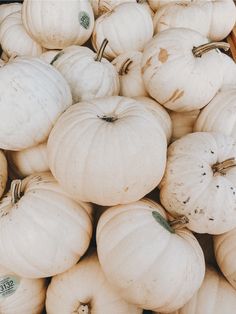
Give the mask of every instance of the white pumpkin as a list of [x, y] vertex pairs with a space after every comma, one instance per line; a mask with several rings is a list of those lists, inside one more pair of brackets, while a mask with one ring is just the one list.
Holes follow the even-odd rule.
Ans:
[[1, 4], [0, 7], [0, 25], [2, 22], [5, 18], [5, 17], [14, 12], [16, 12], [21, 11], [22, 7], [22, 4], [20, 3], [8, 3], [4, 4]]
[[167, 108], [174, 111], [190, 111], [199, 109], [205, 106], [215, 95], [222, 85], [224, 73], [224, 67], [220, 52], [214, 48], [221, 47], [228, 49], [229, 45], [226, 43], [215, 43], [217, 44], [208, 43], [208, 39], [197, 32], [189, 29], [177, 28], [166, 30], [156, 35], [146, 46], [143, 53], [142, 65], [143, 77], [146, 88], [149, 94], [161, 104]]
[[181, 112], [177, 112], [173, 111], [169, 112], [170, 117], [172, 122], [172, 138], [171, 140], [172, 142], [179, 138], [180, 138], [185, 135], [193, 132], [194, 124], [200, 112], [200, 110], [195, 110], [193, 111]]
[[214, 131], [223, 133], [232, 137], [236, 140], [236, 84], [234, 89], [227, 89], [219, 92], [211, 101], [201, 112], [196, 121], [194, 127], [194, 131], [205, 132], [212, 132]]
[[99, 261], [107, 279], [117, 290], [124, 299], [142, 308], [165, 312], [177, 309], [187, 302], [201, 285], [204, 276], [205, 268], [203, 253], [197, 241], [190, 231], [184, 228], [175, 230], [169, 226], [166, 215], [164, 210], [160, 205], [149, 200], [142, 200], [137, 202], [113, 207], [104, 212], [98, 223], [96, 236]]
[[48, 161], [47, 157], [47, 153], [46, 142], [20, 151], [7, 151], [6, 154], [10, 169], [17, 178], [21, 177], [21, 178], [35, 173], [38, 172], [44, 172], [49, 171]]
[[144, 103], [130, 98], [115, 96], [99, 98], [86, 102], [75, 104], [62, 114], [49, 136], [48, 147], [49, 166], [53, 174], [60, 183], [74, 198], [95, 203], [101, 205], [107, 206], [130, 202], [141, 198], [157, 186], [163, 176], [166, 162], [166, 136], [159, 119], [146, 107]]
[[20, 277], [4, 267], [0, 266], [0, 309], [1, 313], [8, 314], [41, 314], [43, 310], [46, 294], [46, 281], [43, 279], [28, 279]]
[[3, 152], [0, 149], [0, 199], [3, 194], [6, 187], [6, 185], [8, 177], [8, 169], [7, 160]]
[[154, 17], [154, 32], [155, 34], [167, 29], [172, 28], [180, 27], [192, 29], [211, 39], [209, 40], [216, 41], [223, 40], [231, 31], [236, 21], [236, 9], [233, 0], [203, 1], [195, 1], [188, 2], [170, 2], [169, 4], [164, 6], [157, 11]]
[[138, 51], [128, 51], [128, 52], [121, 54], [112, 61], [112, 63], [115, 67], [119, 75], [120, 83], [120, 95], [123, 96], [129, 97], [148, 96], [143, 80], [141, 71], [141, 67], [142, 53]]
[[147, 4], [131, 3], [122, 3], [114, 8], [111, 12], [105, 13], [96, 20], [94, 30], [92, 36], [92, 43], [95, 50], [98, 51], [105, 37], [108, 40], [108, 44], [103, 55], [109, 59], [113, 59], [122, 53], [132, 50], [142, 51], [147, 42], [153, 37], [153, 26], [152, 17], [150, 11], [147, 7]]
[[222, 275], [213, 268], [208, 266], [206, 270], [205, 277], [203, 283], [198, 291], [194, 295], [189, 302], [185, 304], [182, 308], [168, 314], [204, 314], [231, 314], [235, 313], [236, 303], [236, 292], [229, 284]]
[[163, 106], [162, 106], [154, 100], [148, 97], [135, 97], [135, 99], [142, 102], [150, 111], [154, 113], [155, 117], [159, 120], [162, 127], [166, 135], [167, 141], [169, 143], [171, 138], [172, 132], [172, 123], [170, 117], [168, 113]]
[[14, 180], [11, 187], [11, 191], [0, 201], [0, 228], [2, 231], [0, 239], [0, 264], [7, 267], [22, 277], [33, 278], [40, 278], [52, 276], [65, 271], [77, 263], [80, 258], [86, 251], [89, 245], [92, 233], [92, 225], [90, 216], [87, 212], [88, 204], [73, 201], [61, 188], [50, 173], [40, 173], [27, 177], [22, 181], [18, 180]]
[[71, 89], [73, 100], [75, 102], [83, 101], [95, 98], [118, 95], [120, 86], [119, 83], [119, 78], [114, 66], [109, 61], [102, 56], [107, 44], [106, 39], [100, 48], [99, 52], [97, 54], [87, 47], [77, 46], [71, 46], [66, 48], [57, 55], [51, 62], [64, 77], [67, 81]]
[[172, 143], [169, 147], [167, 165], [165, 175], [160, 185], [160, 200], [165, 209], [175, 217], [181, 215], [186, 215], [190, 222], [186, 225], [189, 229], [199, 233], [220, 234], [236, 227], [236, 166], [236, 143], [234, 139], [221, 133], [199, 132], [188, 134]]
[[114, 8], [116, 6], [123, 3], [128, 2], [135, 2], [133, 3], [139, 2], [136, 0], [90, 0], [90, 2], [92, 6], [95, 17], [97, 17], [105, 13], [112, 11]]
[[49, 0], [45, 1], [25, 0], [23, 1], [22, 16], [23, 23], [29, 35], [33, 38], [42, 46], [49, 49], [61, 49], [74, 44], [81, 45], [87, 41], [91, 35], [94, 25], [94, 14], [90, 2], [87, 0]]
[[219, 235], [213, 237], [215, 255], [217, 263], [221, 270], [224, 275], [233, 287], [236, 289], [236, 261], [235, 263], [236, 257], [236, 247], [235, 243], [236, 237], [236, 228], [234, 228], [234, 229], [230, 231], [223, 234]]
[[0, 25], [0, 39], [1, 47], [8, 57], [11, 57], [12, 55], [23, 56], [39, 56], [43, 52], [43, 48], [35, 41], [31, 38], [24, 28], [21, 17], [21, 12], [17, 11], [19, 12], [12, 13], [6, 17]]
[[72, 101], [70, 89], [67, 83], [60, 73], [56, 69], [37, 58], [29, 57], [20, 57], [12, 60], [0, 68], [0, 92], [1, 96], [0, 101], [0, 114], [1, 118], [0, 125], [0, 148], [8, 150], [19, 150], [34, 146], [46, 140], [55, 122], [59, 116], [65, 109], [71, 105]]
[[59, 50], [48, 50], [44, 52], [38, 57], [47, 63], [49, 63], [50, 64], [58, 53], [61, 51]]
[[132, 305], [123, 300], [120, 296], [107, 281], [102, 271], [96, 253], [90, 253], [81, 261], [66, 272], [57, 276], [53, 277], [51, 282], [47, 291], [46, 308], [48, 314], [59, 314], [72, 313], [87, 314], [91, 313], [98, 314], [141, 314], [143, 309], [139, 309], [134, 305]]

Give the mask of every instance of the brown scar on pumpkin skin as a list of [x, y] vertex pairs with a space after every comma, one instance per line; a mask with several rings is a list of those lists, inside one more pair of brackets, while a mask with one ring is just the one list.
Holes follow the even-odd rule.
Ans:
[[141, 72], [142, 72], [143, 75], [144, 73], [149, 66], [151, 65], [151, 61], [152, 57], [149, 57], [146, 63], [142, 68]]
[[180, 98], [184, 95], [184, 91], [183, 90], [181, 91], [178, 89], [176, 89], [169, 99], [162, 104], [165, 104], [169, 102], [174, 102]]
[[160, 48], [160, 50], [158, 56], [158, 60], [163, 63], [165, 63], [168, 59], [169, 55], [167, 50], [163, 48]]

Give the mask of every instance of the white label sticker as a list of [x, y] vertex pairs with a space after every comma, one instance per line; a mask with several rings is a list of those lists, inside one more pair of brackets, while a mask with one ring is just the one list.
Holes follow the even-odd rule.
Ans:
[[84, 27], [86, 29], [88, 29], [90, 25], [90, 18], [87, 12], [83, 11], [82, 10], [79, 14], [79, 21], [80, 25]]
[[20, 278], [17, 276], [11, 275], [7, 275], [5, 276], [0, 278], [0, 298], [5, 298], [13, 294], [14, 294], [18, 287], [20, 282]]

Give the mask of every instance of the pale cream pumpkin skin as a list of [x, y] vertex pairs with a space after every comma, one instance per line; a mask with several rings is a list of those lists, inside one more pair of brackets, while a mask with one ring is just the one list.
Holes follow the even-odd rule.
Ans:
[[219, 92], [211, 101], [201, 112], [196, 121], [194, 127], [194, 131], [205, 132], [220, 132], [224, 134], [233, 137], [236, 141], [236, 105], [235, 107], [236, 99], [236, 85], [234, 89], [227, 89]]
[[167, 165], [165, 175], [160, 184], [160, 199], [162, 204], [173, 216], [186, 215], [189, 220], [187, 227], [191, 230], [199, 233], [220, 234], [230, 230], [236, 227], [236, 167], [234, 167], [236, 155], [236, 145], [234, 139], [221, 133], [199, 132], [188, 134], [172, 143], [168, 149], [168, 154]]
[[[1, 294], [0, 303], [0, 309], [1, 313], [8, 314], [41, 314], [43, 310], [46, 296], [46, 291], [47, 287], [45, 279], [29, 279], [20, 277], [4, 267], [0, 266], [0, 280], [1, 288], [5, 283], [6, 289], [1, 289], [0, 296]], [[7, 294], [4, 297], [3, 293]], [[9, 289], [6, 291], [7, 287]]]
[[50, 64], [53, 60], [56, 55], [61, 51], [59, 50], [48, 50], [44, 52], [38, 57], [47, 63], [49, 63]]
[[[73, 100], [75, 102], [83, 101], [95, 98], [118, 95], [120, 87], [119, 78], [114, 66], [106, 59], [99, 55], [99, 56], [90, 49], [86, 47], [78, 46], [70, 46], [61, 51], [52, 63], [67, 81], [71, 89]], [[106, 49], [105, 45], [102, 46]]]
[[197, 31], [211, 40], [216, 41], [223, 40], [231, 31], [236, 21], [236, 9], [233, 0], [218, 0], [216, 1], [212, 1], [176, 2], [171, 2], [158, 10], [155, 15], [153, 20], [154, 22], [154, 32], [155, 34], [170, 28], [182, 27], [191, 29]]
[[141, 67], [142, 53], [138, 51], [131, 51], [121, 54], [112, 61], [112, 63], [115, 67], [119, 75], [120, 83], [120, 96], [131, 97], [148, 96], [143, 80], [142, 76]]
[[109, 12], [113, 10], [115, 6], [116, 6], [123, 3], [127, 2], [131, 3], [130, 2], [136, 3], [138, 1], [136, 0], [90, 0], [90, 2], [92, 6], [95, 17], [98, 17], [103, 14]]
[[108, 41], [108, 45], [103, 55], [109, 59], [113, 59], [122, 53], [132, 50], [142, 51], [147, 42], [153, 37], [153, 24], [150, 9], [147, 8], [147, 4], [131, 3], [122, 3], [114, 8], [111, 12], [105, 13], [96, 20], [92, 36], [92, 45], [97, 52], [105, 37]]
[[194, 111], [180, 112], [170, 111], [169, 114], [171, 119], [172, 125], [172, 136], [171, 140], [172, 142], [179, 138], [180, 138], [185, 135], [193, 132], [194, 124], [198, 117], [200, 112], [200, 110], [192, 110]]
[[9, 62], [0, 69], [0, 81], [1, 79], [0, 92], [1, 96], [0, 103], [0, 114], [1, 118], [0, 129], [0, 148], [8, 150], [19, 150], [34, 146], [46, 140], [55, 122], [63, 111], [72, 104], [72, 99], [70, 89], [67, 83], [60, 73], [56, 69], [37, 58], [29, 57], [19, 57]]
[[6, 4], [1, 4], [0, 9], [0, 25], [2, 22], [5, 18], [5, 17], [14, 12], [16, 12], [21, 11], [22, 7], [22, 4], [20, 3], [10, 3]]
[[81, 0], [50, 0], [44, 1], [26, 0], [23, 2], [22, 13], [22, 17], [23, 23], [27, 31], [30, 35], [33, 38], [42, 46], [49, 49], [62, 49], [73, 44], [82, 45], [88, 40], [92, 32], [94, 24], [94, 14], [90, 2], [87, 0], [79, 1]]
[[200, 57], [195, 56], [193, 52], [193, 48], [208, 43], [208, 39], [197, 32], [189, 29], [178, 28], [168, 29], [156, 35], [146, 46], [143, 53], [142, 66], [143, 77], [146, 88], [149, 94], [161, 104], [167, 108], [174, 111], [191, 111], [200, 109], [206, 105], [215, 95], [222, 85], [223, 81], [224, 69], [221, 54], [218, 50], [212, 50], [205, 53]]
[[185, 3], [193, 0], [183, 0], [185, 1], [178, 0], [180, 1], [176, 0], [147, 0], [148, 3], [152, 10], [155, 12], [161, 8], [162, 7], [168, 5], [168, 4], [173, 2], [175, 3], [179, 3], [183, 2]]
[[[77, 263], [80, 258], [87, 250], [92, 234], [92, 224], [90, 216], [87, 210], [88, 204], [83, 205], [82, 201], [77, 203], [68, 196], [55, 180], [50, 173], [40, 173], [25, 178], [16, 194], [12, 191], [1, 200], [0, 207], [0, 224], [1, 228], [0, 253], [0, 264], [7, 267], [22, 277], [33, 278], [40, 278], [52, 276], [65, 271]], [[16, 195], [14, 200], [12, 193]]]
[[221, 270], [224, 275], [233, 287], [236, 289], [236, 262], [235, 264], [236, 256], [236, 247], [235, 243], [236, 237], [236, 230], [234, 227], [234, 229], [221, 235], [218, 235], [213, 237], [214, 245], [214, 249], [217, 263]]
[[47, 291], [46, 308], [48, 314], [73, 314], [71, 313], [87, 314], [91, 313], [96, 314], [141, 314], [143, 309], [139, 309], [134, 305], [132, 305], [123, 300], [121, 297], [107, 281], [102, 271], [96, 253], [90, 253], [82, 259], [83, 260], [64, 273], [53, 277], [51, 282]]
[[166, 135], [167, 141], [169, 143], [171, 138], [172, 132], [172, 123], [170, 117], [168, 113], [163, 106], [162, 106], [154, 100], [148, 97], [135, 97], [136, 100], [140, 101], [145, 104], [145, 108], [146, 106], [155, 116], [160, 122], [161, 125]]
[[8, 177], [8, 169], [7, 160], [5, 156], [5, 155], [1, 149], [0, 152], [0, 197], [2, 196], [6, 187], [6, 185]]
[[25, 29], [22, 22], [21, 15], [20, 11], [9, 14], [3, 21], [0, 25], [0, 39], [1, 47], [8, 57], [11, 57], [12, 55], [23, 56], [39, 56], [43, 52], [43, 48], [35, 41], [31, 38]]
[[141, 198], [157, 186], [163, 176], [165, 167], [167, 143], [165, 133], [160, 122], [150, 110], [142, 102], [129, 98], [117, 96], [101, 98], [75, 104], [68, 109], [58, 120], [49, 137], [47, 146], [48, 150], [49, 166], [54, 176], [73, 198], [91, 202], [106, 206], [127, 203]]
[[[197, 241], [190, 231], [184, 228], [172, 233], [153, 218], [153, 212], [167, 220], [167, 216], [163, 208], [158, 204], [152, 201], [143, 199], [137, 202], [110, 208], [100, 217], [98, 224], [96, 236], [99, 261], [107, 279], [127, 301], [137, 305], [142, 308], [164, 312], [177, 309], [187, 302], [201, 285], [205, 271], [205, 265], [203, 253]], [[179, 265], [177, 270], [175, 265]], [[175, 262], [173, 266], [173, 259]]]
[[49, 168], [47, 154], [47, 146], [46, 142], [20, 151], [7, 151], [6, 154], [9, 165], [9, 166], [11, 170], [15, 176], [15, 178], [22, 178], [29, 175], [33, 174], [37, 172], [44, 172], [49, 171]]
[[[206, 274], [203, 283], [198, 291], [194, 295], [189, 302], [185, 304], [182, 308], [168, 314], [201, 314], [205, 313], [210, 314], [232, 314], [235, 312], [236, 304], [236, 292], [230, 285], [222, 275], [213, 268], [208, 266], [206, 270]], [[161, 314], [155, 312], [153, 314]]]
[[223, 83], [220, 90], [222, 91], [223, 90], [229, 89], [236, 88], [236, 65], [233, 59], [227, 55], [226, 54], [222, 54], [223, 61], [224, 67], [224, 74]]

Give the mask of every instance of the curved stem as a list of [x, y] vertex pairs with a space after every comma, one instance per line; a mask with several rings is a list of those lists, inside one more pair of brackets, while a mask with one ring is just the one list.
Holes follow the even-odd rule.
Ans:
[[129, 69], [129, 67], [132, 63], [133, 62], [129, 57], [121, 66], [120, 70], [119, 70], [118, 74], [122, 76], [128, 73]]
[[226, 161], [220, 162], [219, 162], [215, 164], [212, 166], [213, 174], [218, 173], [222, 174], [223, 175], [227, 174], [226, 173], [225, 170], [229, 169], [227, 168], [235, 167], [236, 165], [236, 161], [234, 157], [230, 158], [225, 160]]
[[213, 49], [222, 49], [226, 51], [229, 50], [230, 46], [228, 43], [224, 42], [213, 42], [205, 44], [204, 44], [197, 47], [193, 47], [192, 51], [194, 56], [196, 57], [200, 57], [205, 53]]
[[13, 180], [11, 183], [10, 191], [11, 195], [11, 200], [12, 204], [16, 204], [19, 200], [21, 198], [22, 188], [22, 180], [16, 179], [17, 180]]
[[108, 43], [108, 40], [106, 39], [104, 39], [99, 50], [98, 51], [96, 57], [95, 56], [95, 61], [97, 61], [101, 62], [105, 49]]
[[186, 216], [182, 215], [184, 216], [181, 216], [169, 222], [169, 225], [175, 230], [180, 229], [185, 227], [188, 222], [189, 224], [189, 220]]
[[56, 60], [62, 55], [64, 54], [64, 51], [59, 51], [61, 52], [57, 53], [50, 63], [50, 65], [53, 65]]

